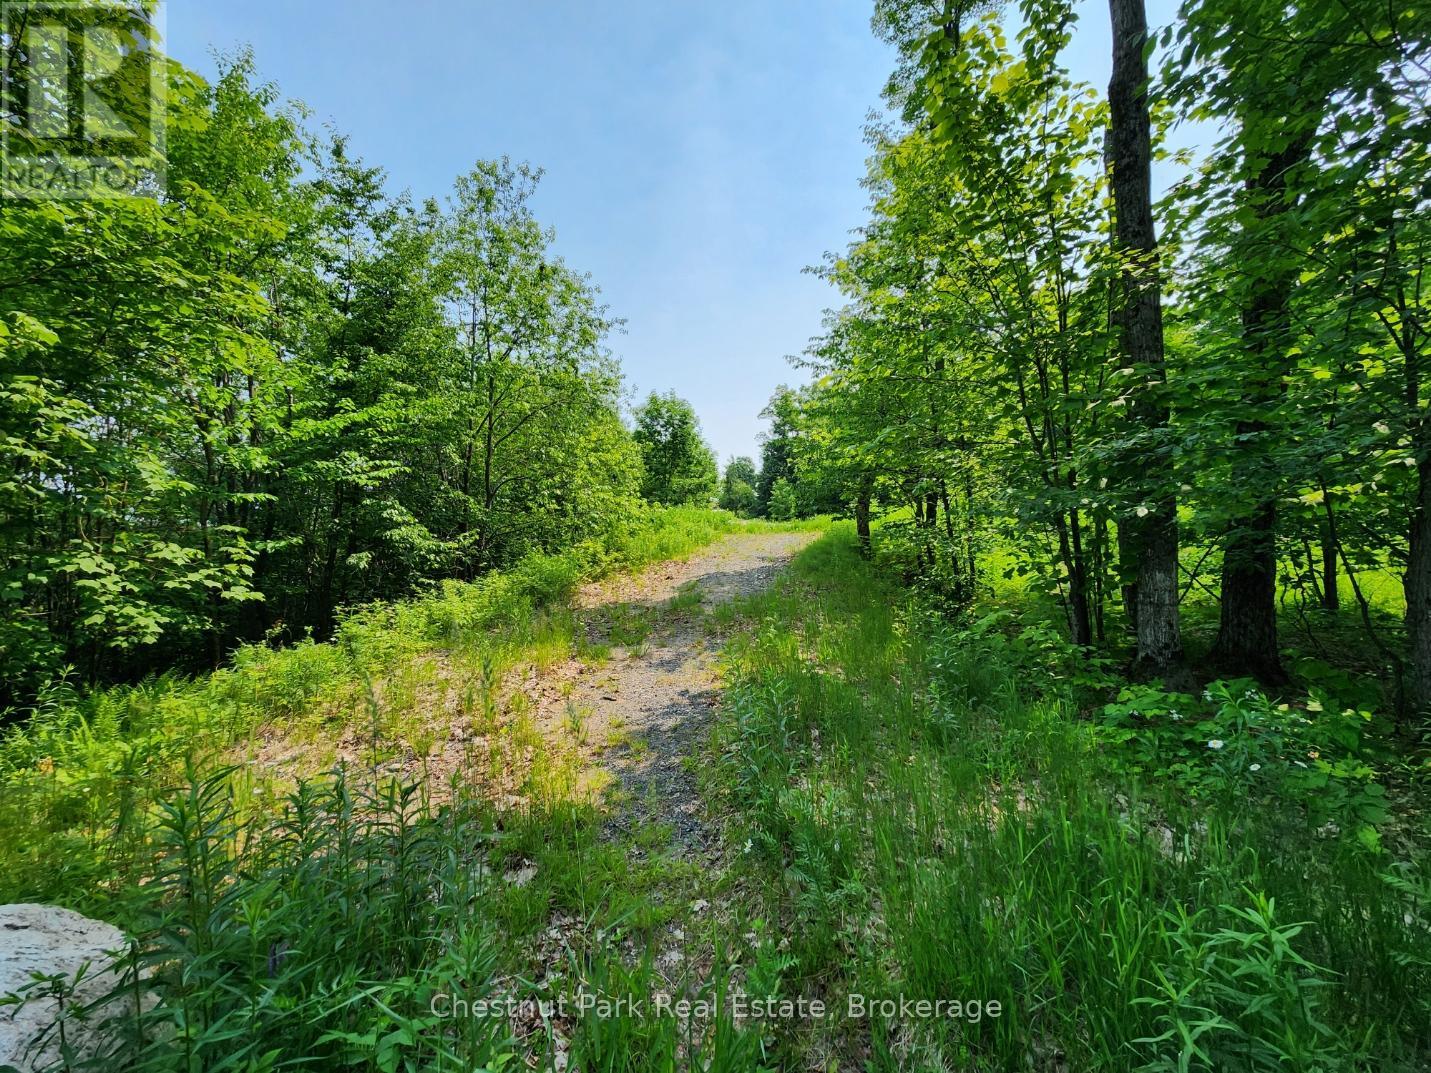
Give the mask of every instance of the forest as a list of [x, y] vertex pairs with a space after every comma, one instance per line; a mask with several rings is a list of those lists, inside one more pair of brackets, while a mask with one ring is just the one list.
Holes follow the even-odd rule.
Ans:
[[[875, 19], [905, 60], [888, 90], [902, 117], [876, 133], [870, 184], [874, 216], [857, 241], [823, 268], [848, 298], [808, 357], [819, 378], [796, 408], [810, 478], [838, 485], [863, 515], [873, 504], [906, 507], [916, 563], [958, 601], [977, 588], [985, 552], [999, 548], [1059, 601], [1073, 644], [1115, 647], [1126, 628], [1139, 677], [1179, 678], [1204, 669], [1281, 686], [1290, 679], [1284, 640], [1315, 653], [1321, 612], [1338, 612], [1345, 597], [1363, 623], [1366, 670], [1387, 681], [1389, 704], [1416, 735], [1431, 697], [1431, 544], [1427, 543], [1421, 379], [1426, 347], [1426, 31], [1414, 12], [1335, 2], [1296, 5], [1192, 3], [1156, 42], [1167, 59], [1149, 95], [1142, 5], [1113, 5], [1113, 77], [1107, 92], [1073, 82], [1059, 63], [1075, 25], [1066, 6], [1025, 4], [1026, 29], [1012, 46], [996, 25], [954, 4], [931, 30], [923, 5], [883, 4]], [[1193, 120], [1212, 125], [1218, 140], [1155, 204], [1149, 174], [1169, 128]], [[1216, 628], [1184, 639], [1179, 607], [1194, 589], [1217, 602]], [[1375, 596], [1392, 579], [1404, 590], [1404, 618]]]
[[[501, 155], [478, 160], [442, 197], [414, 197], [261, 75], [262, 54], [226, 55], [213, 79], [164, 56], [165, 183], [121, 197], [0, 199], [0, 1070], [669, 1070], [1404, 1071], [1431, 1066], [1431, 7], [1389, 0], [1185, 0], [1158, 26], [1142, 0], [874, 0], [869, 25], [896, 63], [865, 130], [867, 218], [812, 267], [832, 306], [758, 413], [767, 426], [756, 454], [717, 458], [694, 403], [662, 385], [637, 393], [621, 361], [623, 318], [537, 215], [542, 169]], [[108, 928], [109, 941], [24, 960], [34, 919]], [[34, 40], [4, 23], [6, 125], [26, 121], [12, 96]], [[1081, 48], [1106, 39], [1106, 86], [1075, 77]], [[141, 26], [154, 5], [118, 5]]]
[[716, 477], [688, 405], [653, 398], [635, 436], [620, 420], [621, 374], [606, 345], [616, 323], [590, 281], [558, 259], [529, 204], [541, 173], [506, 160], [481, 161], [440, 204], [387, 196], [381, 170], [350, 158], [343, 137], [316, 137], [240, 55], [212, 87], [176, 67], [170, 77], [169, 199], [4, 204], [5, 448], [3, 677], [6, 698], [22, 703], [63, 668], [86, 684], [220, 664], [238, 643], [330, 636], [338, 608], [408, 593], [437, 578], [471, 579], [535, 550], [563, 548], [603, 536], [649, 501], [671, 504], [710, 500]]

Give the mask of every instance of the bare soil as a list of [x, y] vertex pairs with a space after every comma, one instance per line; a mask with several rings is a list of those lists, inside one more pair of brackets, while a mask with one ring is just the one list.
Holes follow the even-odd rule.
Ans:
[[[398, 699], [394, 680], [373, 683], [380, 703], [401, 705], [404, 738], [418, 725], [430, 727], [432, 738], [426, 747], [412, 739], [378, 765], [383, 774], [425, 781], [433, 799], [442, 799], [458, 784], [473, 788], [504, 811], [525, 809], [534, 764], [558, 758], [575, 776], [562, 796], [592, 801], [608, 810], [608, 832], [615, 836], [642, 822], [669, 824], [677, 850], [696, 856], [711, 848], [692, 766], [705, 739], [719, 694], [717, 651], [721, 642], [706, 614], [715, 606], [760, 592], [818, 532], [736, 532], [685, 558], [653, 564], [638, 572], [616, 575], [582, 587], [573, 603], [583, 644], [563, 659], [509, 669], [498, 687], [496, 723], [486, 723], [459, 702], [476, 671], [437, 652], [423, 658], [414, 669], [422, 673], [408, 700]], [[302, 740], [280, 725], [264, 728], [242, 758], [268, 775], [292, 779], [339, 762], [361, 769], [372, 761], [371, 734], [361, 719], [352, 719], [338, 740]], [[356, 711], [361, 697], [337, 706]]]
[[657, 563], [636, 574], [616, 576], [584, 587], [576, 601], [589, 646], [609, 646], [610, 656], [603, 664], [571, 661], [528, 685], [543, 737], [573, 736], [573, 722], [580, 722], [578, 747], [587, 766], [609, 774], [613, 790], [610, 826], [616, 833], [642, 820], [670, 824], [675, 841], [698, 854], [710, 845], [693, 768], [719, 697], [717, 655], [718, 640], [704, 616], [714, 606], [763, 591], [796, 553], [819, 535], [812, 532], [731, 534], [686, 559]]

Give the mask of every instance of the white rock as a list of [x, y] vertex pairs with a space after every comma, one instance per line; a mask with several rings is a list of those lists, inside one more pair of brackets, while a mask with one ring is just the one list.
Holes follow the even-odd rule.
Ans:
[[525, 887], [537, 874], [537, 866], [529, 862], [518, 868], [509, 871], [504, 874], [504, 882], [517, 887]]
[[[35, 995], [25, 991], [36, 973], [52, 976], [63, 974], [70, 982], [88, 964], [83, 978], [65, 1003], [66, 1010], [81, 1008], [115, 989], [120, 976], [108, 968], [114, 952], [125, 949], [128, 939], [119, 929], [65, 908], [34, 904], [0, 905], [0, 998], [11, 994]], [[0, 1069], [10, 1065], [24, 1073], [46, 1069], [56, 1064], [60, 1059], [58, 1033], [48, 1030], [55, 1024], [59, 1003], [55, 998], [35, 996], [20, 1005], [0, 1005]], [[103, 1023], [123, 1014], [123, 1003], [117, 999], [109, 1008], [100, 1008], [83, 1019], [76, 1013], [69, 1013], [64, 1030], [78, 1061], [99, 1055], [109, 1037]], [[43, 1045], [34, 1046], [43, 1036]]]

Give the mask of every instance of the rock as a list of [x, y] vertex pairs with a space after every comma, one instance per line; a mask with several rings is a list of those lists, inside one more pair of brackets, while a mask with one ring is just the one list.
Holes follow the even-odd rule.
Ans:
[[[109, 966], [114, 952], [123, 950], [129, 942], [120, 929], [65, 908], [34, 904], [0, 905], [0, 998], [17, 994], [28, 1000], [19, 1005], [0, 1005], [0, 1069], [11, 1066], [23, 1073], [45, 1069], [57, 1064], [60, 1058], [58, 1034], [52, 1030], [59, 1006], [58, 1000], [28, 990], [34, 973], [65, 976], [72, 983], [82, 968], [85, 974], [65, 1003], [66, 1010], [80, 1009], [114, 990], [121, 979]], [[101, 1054], [112, 1035], [105, 1031], [104, 1022], [124, 1014], [124, 1003], [117, 998], [107, 1007], [99, 1008], [81, 1019], [77, 1012], [68, 1014], [65, 1036], [78, 1062]]]
[[537, 868], [535, 864], [528, 862], [520, 867], [506, 872], [504, 876], [505, 883], [517, 887], [524, 887], [537, 875]]

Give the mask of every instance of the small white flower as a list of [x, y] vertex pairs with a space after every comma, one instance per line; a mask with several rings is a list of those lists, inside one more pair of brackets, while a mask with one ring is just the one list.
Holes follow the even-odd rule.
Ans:
[[747, 839], [744, 845], [743, 852], [749, 854], [753, 849], [753, 842], [751, 839]]
[[1172, 720], [1176, 721], [1180, 721], [1182, 717], [1180, 713], [1175, 710], [1171, 710], [1169, 714]]
[[1251, 763], [1248, 770], [1252, 772], [1258, 772], [1261, 768], [1261, 763]]
[[1207, 744], [1208, 749], [1219, 750], [1224, 747], [1225, 743], [1222, 739], [1210, 739]]
[[1205, 701], [1212, 702], [1213, 696], [1210, 690], [1204, 690], [1202, 696]]

